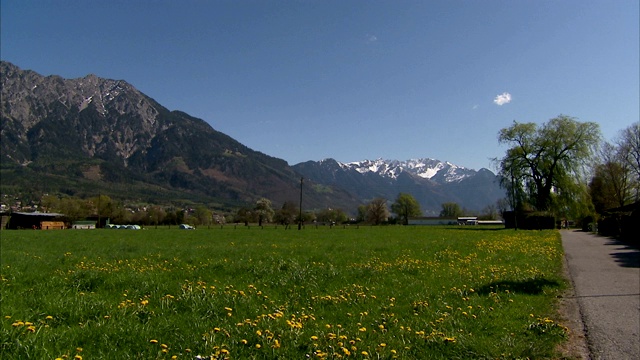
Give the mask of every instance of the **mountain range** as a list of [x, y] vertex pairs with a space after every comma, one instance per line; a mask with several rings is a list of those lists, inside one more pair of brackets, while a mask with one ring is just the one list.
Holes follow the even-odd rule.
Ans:
[[305, 162], [291, 166], [285, 161], [251, 149], [228, 136], [214, 129], [206, 122], [181, 111], [170, 111], [125, 81], [106, 79], [91, 75], [69, 80], [58, 76], [44, 76], [29, 70], [23, 70], [3, 60], [0, 65], [2, 88], [0, 127], [0, 160], [1, 190], [3, 194], [37, 196], [46, 193], [84, 197], [106, 194], [123, 201], [174, 204], [199, 203], [225, 212], [250, 204], [262, 197], [270, 198], [275, 208], [287, 201], [298, 201], [303, 177], [303, 209], [340, 208], [349, 213], [354, 213], [357, 206], [377, 197], [383, 197], [391, 201], [401, 192], [410, 193], [418, 200], [426, 214], [437, 214], [443, 202], [455, 202], [469, 209], [479, 210], [505, 196], [495, 175], [487, 169], [476, 171], [433, 159], [418, 159], [403, 161], [379, 159], [348, 163], [341, 163], [332, 159]]

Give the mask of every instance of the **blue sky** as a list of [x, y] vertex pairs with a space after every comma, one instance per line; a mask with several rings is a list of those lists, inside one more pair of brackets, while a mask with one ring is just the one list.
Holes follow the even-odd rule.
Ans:
[[171, 110], [180, 110], [202, 119], [251, 148], [293, 163], [331, 158], [344, 162], [379, 158], [403, 160], [430, 157], [471, 168], [494, 168], [490, 159], [503, 156], [506, 148], [497, 144], [498, 131], [516, 121], [542, 123], [560, 114], [600, 123], [604, 137], [610, 140], [622, 129], [640, 120], [639, 2], [635, 0], [409, 1], [266, 1], [159, 1], [35, 1], [1, 0], [1, 59], [42, 74], [76, 78], [92, 73], [105, 78], [124, 79]]

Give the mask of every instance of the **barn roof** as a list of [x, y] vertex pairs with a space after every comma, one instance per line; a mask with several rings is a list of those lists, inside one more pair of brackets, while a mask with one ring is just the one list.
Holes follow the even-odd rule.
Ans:
[[15, 212], [12, 214], [16, 215], [31, 216], [52, 217], [57, 217], [64, 216], [64, 214], [56, 213], [46, 213], [35, 211], [37, 212]]

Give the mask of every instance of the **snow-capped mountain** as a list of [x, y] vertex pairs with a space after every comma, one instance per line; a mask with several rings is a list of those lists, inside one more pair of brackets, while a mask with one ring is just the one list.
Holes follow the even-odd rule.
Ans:
[[377, 159], [375, 160], [366, 160], [339, 164], [344, 168], [350, 168], [355, 170], [362, 174], [372, 172], [384, 177], [396, 179], [398, 175], [404, 172], [441, 183], [445, 183], [458, 182], [464, 179], [475, 175], [477, 171], [456, 165], [451, 163], [429, 158], [420, 158], [402, 161]]
[[488, 169], [473, 170], [434, 159], [423, 158], [403, 161], [378, 159], [344, 163], [331, 159], [304, 162], [293, 166], [295, 171], [315, 183], [342, 189], [362, 199], [363, 203], [380, 196], [392, 202], [400, 192], [412, 194], [420, 204], [426, 215], [437, 215], [441, 209], [441, 205], [446, 202], [456, 202], [461, 206], [471, 210], [480, 210], [504, 197], [504, 192], [500, 187], [497, 176]]

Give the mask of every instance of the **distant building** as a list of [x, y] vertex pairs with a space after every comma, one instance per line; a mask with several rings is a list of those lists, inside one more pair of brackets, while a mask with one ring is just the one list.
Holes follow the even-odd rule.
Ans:
[[430, 217], [410, 217], [408, 220], [408, 225], [454, 225], [458, 224], [457, 219], [450, 218]]
[[37, 212], [13, 212], [7, 224], [7, 229], [64, 229], [63, 214], [53, 213], [44, 213], [35, 211]]
[[96, 221], [92, 221], [89, 220], [85, 221], [76, 221], [72, 223], [72, 229], [95, 229], [96, 227]]
[[43, 230], [64, 230], [66, 227], [64, 222], [62, 221], [42, 221], [40, 224], [40, 229]]
[[457, 224], [460, 225], [478, 225], [478, 218], [474, 216], [470, 217], [458, 217], [457, 220]]

